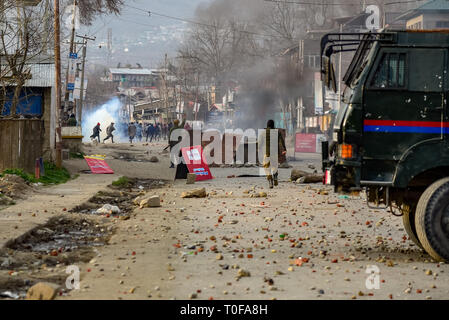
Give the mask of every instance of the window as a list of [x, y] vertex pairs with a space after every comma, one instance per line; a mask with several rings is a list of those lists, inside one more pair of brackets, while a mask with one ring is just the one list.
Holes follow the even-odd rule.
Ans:
[[449, 21], [437, 21], [436, 24], [436, 28], [449, 28]]
[[410, 91], [425, 92], [440, 92], [444, 90], [445, 74], [445, 52], [447, 49], [415, 48], [408, 53], [409, 64], [408, 73], [409, 73], [408, 88]]
[[405, 80], [406, 58], [406, 53], [385, 53], [382, 58], [382, 59], [374, 76], [371, 85], [377, 88], [400, 88], [405, 87]]
[[320, 57], [317, 55], [308, 55], [310, 56], [306, 56], [307, 66], [308, 67], [312, 69], [316, 69], [320, 68]]

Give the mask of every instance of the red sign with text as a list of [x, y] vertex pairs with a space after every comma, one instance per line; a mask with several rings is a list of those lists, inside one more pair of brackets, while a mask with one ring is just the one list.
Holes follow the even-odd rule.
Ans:
[[302, 153], [314, 153], [317, 151], [316, 146], [316, 134], [308, 134], [296, 133], [295, 150], [295, 152]]
[[95, 156], [86, 156], [84, 157], [87, 163], [91, 170], [92, 174], [114, 174], [114, 172], [108, 165], [103, 158]]
[[196, 181], [201, 181], [206, 180], [213, 179], [213, 177], [203, 155], [203, 151], [201, 146], [194, 146], [190, 147], [182, 148], [182, 155], [190, 173], [196, 174]]

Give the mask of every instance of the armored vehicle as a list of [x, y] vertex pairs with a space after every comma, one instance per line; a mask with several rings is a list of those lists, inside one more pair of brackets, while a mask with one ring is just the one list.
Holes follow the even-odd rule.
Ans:
[[438, 261], [449, 261], [449, 112], [447, 104], [449, 85], [448, 78], [449, 30], [383, 30], [378, 33], [337, 33], [325, 35], [321, 41], [321, 67], [322, 79], [327, 87], [335, 90], [336, 84], [332, 56], [338, 52], [356, 51], [343, 79], [345, 87], [342, 97], [342, 105], [336, 117], [332, 141], [323, 143], [323, 160], [324, 182], [334, 186], [336, 192], [343, 193], [358, 192], [365, 188], [369, 206], [389, 208], [393, 214], [402, 215], [404, 226], [411, 240]]

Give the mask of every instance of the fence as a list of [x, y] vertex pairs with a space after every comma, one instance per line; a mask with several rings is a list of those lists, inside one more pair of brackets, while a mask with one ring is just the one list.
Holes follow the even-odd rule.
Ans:
[[42, 150], [44, 135], [44, 121], [37, 119], [0, 119], [0, 172], [6, 169], [13, 168], [18, 168], [30, 173], [34, 173], [35, 161], [36, 159], [42, 157]]

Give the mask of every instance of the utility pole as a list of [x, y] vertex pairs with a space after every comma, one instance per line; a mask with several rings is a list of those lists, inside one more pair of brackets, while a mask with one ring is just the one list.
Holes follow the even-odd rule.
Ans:
[[[338, 86], [338, 108], [340, 111], [342, 99], [341, 95], [341, 91], [342, 73], [342, 52], [340, 52], [339, 55], [339, 68], [338, 75], [339, 73]], [[344, 25], [340, 24], [340, 33], [344, 32], [343, 31], [343, 26]]]
[[168, 95], [167, 76], [167, 53], [165, 53], [164, 66], [164, 70], [163, 74], [164, 74], [163, 78], [164, 92], [164, 105], [166, 110], [167, 124], [169, 123], [169, 108]]
[[60, 44], [60, 15], [59, 0], [54, 0], [54, 18], [55, 46], [54, 50], [55, 62], [55, 83], [56, 115], [56, 123], [57, 127], [56, 130], [56, 165], [58, 168], [62, 168], [62, 147], [61, 124], [61, 120], [60, 116], [61, 108], [61, 67]]
[[43, 52], [44, 54], [48, 54], [48, 50], [49, 34], [49, 30], [48, 32], [49, 26], [49, 21], [52, 21], [49, 19], [50, 11], [50, 2], [49, 0], [45, 0], [44, 22], [44, 35]]
[[194, 104], [195, 117], [195, 121], [197, 121], [197, 114], [199, 110], [199, 108], [198, 106], [198, 110], [196, 110], [196, 106], [199, 95], [199, 91], [200, 75], [198, 71], [197, 76], [197, 83], [196, 94]]
[[[69, 54], [74, 53], [75, 49], [74, 38], [75, 40], [75, 32], [76, 32], [75, 28], [76, 18], [77, 0], [74, 0], [73, 6], [72, 27], [71, 33], [70, 48]], [[69, 73], [69, 68], [70, 62], [67, 67], [66, 74], [66, 78], [65, 99], [64, 108], [66, 112], [69, 99], [69, 91], [67, 87], [68, 83]]]
[[80, 98], [77, 108], [78, 119], [77, 120], [80, 125], [82, 122], [82, 113], [84, 97], [84, 87], [85, 69], [85, 65], [87, 50], [87, 44], [89, 40], [94, 41], [96, 40], [96, 37], [92, 38], [85, 36], [81, 36], [77, 35], [75, 36], [84, 40], [83, 49], [82, 71], [81, 77]]

